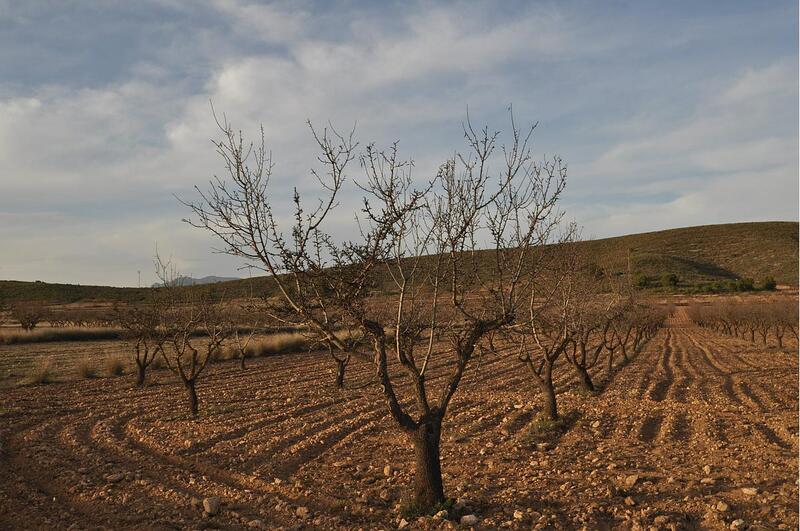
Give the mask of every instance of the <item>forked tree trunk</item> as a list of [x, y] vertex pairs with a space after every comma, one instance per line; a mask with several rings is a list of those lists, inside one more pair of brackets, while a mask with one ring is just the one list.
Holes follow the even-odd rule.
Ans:
[[414, 430], [408, 434], [414, 443], [415, 455], [414, 501], [418, 508], [428, 510], [445, 501], [442, 479], [440, 457], [441, 418], [436, 416], [423, 422]]
[[198, 414], [198, 398], [196, 392], [195, 386], [196, 380], [185, 380], [185, 386], [188, 392], [189, 404], [191, 415], [196, 417]]

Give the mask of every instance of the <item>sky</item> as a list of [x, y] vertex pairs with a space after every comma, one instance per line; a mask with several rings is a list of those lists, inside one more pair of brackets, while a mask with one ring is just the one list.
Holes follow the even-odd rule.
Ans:
[[[507, 132], [509, 104], [518, 123], [538, 123], [534, 139], [534, 157], [559, 155], [568, 163], [568, 185], [561, 205], [590, 238], [713, 223], [798, 219], [798, 9], [796, 1], [742, 2], [569, 1], [535, 2], [415, 2], [191, 0], [93, 1], [0, 0], [0, 279], [129, 286], [155, 281], [152, 259], [156, 247], [187, 275], [247, 276], [241, 260], [214, 252], [214, 237], [180, 221], [190, 213], [177, 199], [196, 199], [193, 189], [225, 171], [210, 140], [219, 138], [209, 102], [247, 135], [256, 135], [261, 123], [275, 164], [271, 185], [277, 205], [289, 203], [293, 186], [313, 197], [315, 154], [306, 121], [355, 131], [360, 142], [386, 146], [398, 140], [401, 156], [414, 160], [414, 176], [422, 182], [446, 159], [464, 148], [462, 125], [468, 108], [472, 122]], [[346, 238], [352, 231], [357, 196], [351, 189], [332, 221], [332, 232]], [[362, 176], [354, 165], [351, 180]]]

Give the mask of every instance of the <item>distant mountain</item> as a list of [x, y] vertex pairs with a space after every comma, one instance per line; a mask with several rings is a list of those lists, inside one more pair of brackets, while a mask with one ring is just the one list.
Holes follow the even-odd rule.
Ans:
[[[229, 277], [207, 276], [200, 278], [194, 278], [186, 276], [179, 276], [170, 284], [178, 286], [188, 286], [209, 284], [213, 284], [221, 282], [231, 281], [240, 279], [236, 277]], [[163, 283], [155, 283], [150, 286], [154, 288], [163, 287]]]

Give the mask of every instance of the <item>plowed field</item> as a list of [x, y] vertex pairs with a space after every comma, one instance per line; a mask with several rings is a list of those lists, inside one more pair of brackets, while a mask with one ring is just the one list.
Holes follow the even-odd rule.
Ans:
[[[412, 450], [393, 425], [367, 363], [350, 367], [346, 380], [356, 389], [337, 391], [332, 384], [331, 365], [324, 354], [296, 354], [253, 360], [244, 372], [234, 362], [211, 365], [198, 387], [201, 411], [198, 421], [187, 418], [184, 389], [164, 371], [158, 371], [146, 389], [131, 388], [130, 376], [3, 389], [0, 398], [0, 528], [150, 529], [225, 528], [397, 528], [400, 503], [411, 480]], [[495, 355], [474, 362], [447, 415], [442, 446], [446, 493], [462, 501], [480, 520], [479, 528], [678, 528], [727, 529], [736, 519], [755, 529], [798, 528], [798, 361], [796, 352], [766, 348], [694, 327], [681, 311], [626, 365], [618, 365], [610, 378], [600, 366], [593, 376], [601, 391], [596, 397], [578, 391], [571, 367], [557, 367], [560, 407], [569, 427], [561, 436], [536, 444], [529, 433], [540, 399], [523, 366], [514, 357]], [[206, 518], [196, 501], [211, 496], [223, 498], [222, 511]], [[410, 527], [454, 527], [456, 523], [408, 518]], [[12, 347], [0, 347], [0, 357], [14, 354]]]

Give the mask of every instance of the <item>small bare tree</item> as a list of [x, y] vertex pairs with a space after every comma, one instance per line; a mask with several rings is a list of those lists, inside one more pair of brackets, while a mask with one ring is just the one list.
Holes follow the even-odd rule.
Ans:
[[229, 310], [229, 314], [231, 318], [231, 327], [233, 342], [233, 346], [238, 354], [240, 365], [240, 369], [244, 370], [246, 367], [246, 361], [248, 349], [257, 333], [262, 329], [263, 323], [261, 320], [264, 314], [260, 304], [257, 303], [251, 292], [250, 296], [242, 306], [236, 308], [237, 311]]
[[600, 362], [601, 354], [613, 344], [610, 337], [613, 333], [611, 326], [621, 308], [618, 294], [612, 291], [610, 283], [606, 282], [605, 275], [587, 267], [586, 259], [582, 253], [578, 253], [578, 263], [570, 281], [573, 297], [572, 317], [569, 324], [571, 340], [565, 354], [577, 373], [581, 387], [586, 391], [595, 392], [595, 386], [588, 371]]
[[232, 333], [232, 326], [225, 314], [225, 308], [223, 302], [213, 300], [210, 295], [200, 294], [190, 288], [183, 288], [174, 280], [180, 277], [170, 262], [164, 262], [156, 252], [155, 263], [158, 277], [162, 280], [163, 286], [159, 288], [162, 292], [167, 305], [163, 312], [163, 320], [166, 346], [161, 348], [162, 357], [167, 367], [180, 378], [187, 392], [189, 409], [192, 416], [197, 417], [199, 410], [199, 404], [196, 388], [197, 382], [215, 353], [219, 352], [224, 342]]
[[154, 297], [149, 303], [115, 308], [115, 321], [123, 328], [125, 340], [132, 346], [134, 361], [137, 367], [136, 386], [143, 386], [146, 378], [146, 371], [156, 358], [163, 352], [164, 344], [168, 340], [165, 324], [165, 312], [166, 308], [164, 302]]
[[[444, 501], [439, 449], [443, 419], [479, 343], [489, 334], [513, 322], [522, 294], [536, 279], [530, 260], [548, 237], [567, 172], [559, 159], [540, 164], [532, 161], [529, 142], [534, 128], [521, 132], [512, 119], [510, 143], [498, 148], [498, 133], [474, 130], [468, 120], [464, 128], [469, 153], [448, 159], [422, 188], [415, 188], [411, 174], [412, 164], [399, 158], [396, 144], [383, 152], [368, 144], [360, 160], [366, 178], [358, 185], [365, 195], [359, 221], [359, 242], [338, 243], [322, 229], [343, 187], [346, 166], [356, 158], [353, 134], [341, 135], [331, 128], [319, 133], [311, 127], [325, 172], [312, 171], [325, 193], [314, 210], [306, 212], [297, 191], [294, 196], [295, 213], [290, 235], [282, 234], [272, 208], [276, 200], [267, 189], [272, 167], [262, 137], [260, 146], [250, 145], [223, 120], [220, 126], [225, 138], [215, 146], [225, 162], [229, 180], [215, 179], [198, 203], [188, 203], [196, 217], [191, 223], [217, 234], [229, 254], [244, 258], [270, 274], [293, 317], [282, 319], [307, 328], [319, 344], [325, 344], [337, 363], [345, 366], [356, 349], [370, 348], [378, 385], [393, 420], [415, 450], [414, 504], [426, 510]], [[446, 373], [438, 386], [430, 386], [428, 376], [435, 365]], [[498, 171], [494, 172], [492, 161], [498, 150], [504, 154]], [[357, 331], [350, 343], [339, 332], [344, 329]], [[488, 252], [477, 253], [482, 241]]]
[[20, 326], [26, 331], [31, 331], [42, 321], [48, 316], [48, 308], [42, 303], [38, 301], [24, 301], [13, 303], [10, 308], [10, 314], [12, 318], [19, 322]]
[[553, 372], [557, 361], [566, 351], [572, 338], [576, 292], [575, 285], [575, 275], [577, 264], [577, 254], [574, 246], [568, 244], [575, 236], [576, 230], [573, 224], [562, 239], [557, 258], [545, 264], [543, 280], [539, 285], [532, 285], [527, 293], [528, 299], [525, 313], [519, 315], [513, 324], [502, 329], [499, 335], [513, 346], [511, 351], [527, 368], [534, 383], [544, 397], [542, 412], [547, 419], [554, 420], [559, 418], [556, 392]]

